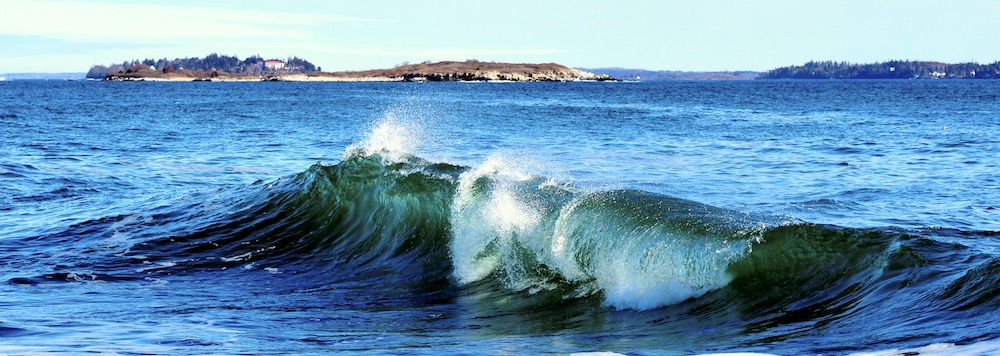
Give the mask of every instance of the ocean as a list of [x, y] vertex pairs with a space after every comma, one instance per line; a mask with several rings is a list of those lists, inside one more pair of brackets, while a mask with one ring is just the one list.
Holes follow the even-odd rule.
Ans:
[[170, 83], [25, 80], [0, 83], [0, 354], [327, 354], [332, 353], [465, 354], [710, 354], [714, 353], [811, 354], [1000, 354], [1000, 82], [951, 80], [846, 81], [702, 81], [571, 83]]

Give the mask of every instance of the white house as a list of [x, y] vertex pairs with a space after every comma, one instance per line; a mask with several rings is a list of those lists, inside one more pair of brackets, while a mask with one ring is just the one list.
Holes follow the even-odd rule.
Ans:
[[269, 60], [264, 62], [264, 67], [267, 69], [273, 70], [277, 70], [284, 69], [285, 67], [285, 63], [281, 61], [273, 60]]

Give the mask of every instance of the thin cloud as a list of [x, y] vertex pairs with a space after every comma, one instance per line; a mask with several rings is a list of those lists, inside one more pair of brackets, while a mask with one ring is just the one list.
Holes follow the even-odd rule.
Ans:
[[4, 21], [0, 22], [0, 34], [40, 37], [67, 41], [98, 42], [113, 40], [133, 42], [152, 41], [213, 41], [249, 38], [268, 39], [305, 39], [312, 35], [303, 28], [310, 25], [335, 23], [348, 24], [360, 24], [374, 21], [331, 15], [300, 13], [278, 13], [252, 10], [224, 9], [196, 6], [170, 6], [139, 4], [114, 4], [94, 2], [34, 1], [20, 3], [16, 6], [5, 7]]

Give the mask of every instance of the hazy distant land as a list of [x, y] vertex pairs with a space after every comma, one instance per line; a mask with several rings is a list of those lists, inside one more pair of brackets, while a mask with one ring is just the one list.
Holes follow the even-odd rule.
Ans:
[[895, 60], [891, 61], [868, 64], [857, 64], [845, 62], [822, 61], [824, 62], [812, 61], [800, 66], [791, 66], [776, 68], [761, 74], [759, 79], [1000, 79], [1000, 61], [985, 65], [972, 62], [953, 64], [925, 61]]
[[751, 71], [681, 71], [622, 68], [574, 68], [554, 63], [531, 64], [490, 62], [477, 60], [410, 63], [405, 62], [392, 68], [355, 71], [326, 72], [304, 59], [293, 57], [282, 59], [265, 59], [257, 55], [245, 59], [213, 53], [203, 58], [150, 59], [126, 61], [120, 64], [93, 65], [87, 73], [2, 73], [6, 80], [24, 80], [28, 79], [61, 80], [91, 79], [113, 81], [285, 81], [308, 82], [433, 81], [596, 81], [616, 80], [637, 81], [685, 80], [811, 79], [1000, 79], [1000, 61], [984, 65], [973, 62], [953, 64], [939, 62], [898, 60], [866, 64], [826, 61], [813, 61], [800, 65], [781, 67], [763, 72]]
[[77, 72], [66, 72], [64, 73], [5, 73], [0, 76], [8, 80], [77, 80], [84, 79], [87, 73]]
[[753, 71], [688, 71], [652, 70], [612, 67], [614, 68], [578, 68], [589, 72], [605, 74], [621, 80], [639, 81], [680, 80], [743, 80], [756, 79], [760, 73]]

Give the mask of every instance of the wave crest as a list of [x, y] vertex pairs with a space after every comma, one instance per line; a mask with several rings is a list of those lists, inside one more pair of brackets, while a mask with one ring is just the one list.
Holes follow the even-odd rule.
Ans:
[[450, 251], [456, 280], [464, 285], [493, 275], [511, 290], [535, 292], [554, 289], [568, 283], [575, 286], [574, 296], [602, 293], [608, 305], [621, 309], [649, 309], [679, 302], [725, 286], [731, 279], [727, 271], [730, 263], [748, 253], [753, 242], [761, 239], [764, 224], [753, 220], [746, 214], [647, 192], [626, 190], [586, 193], [541, 177], [525, 174], [503, 159], [491, 158], [482, 167], [462, 173], [451, 212], [452, 233]]
[[619, 309], [649, 309], [680, 302], [726, 286], [732, 278], [727, 271], [729, 264], [749, 253], [751, 244], [761, 238], [762, 226], [744, 214], [676, 198], [636, 190], [620, 190], [588, 194], [577, 199], [563, 209], [556, 224], [555, 239], [551, 250], [563, 274], [573, 280], [589, 279], [605, 294], [606, 304]]

